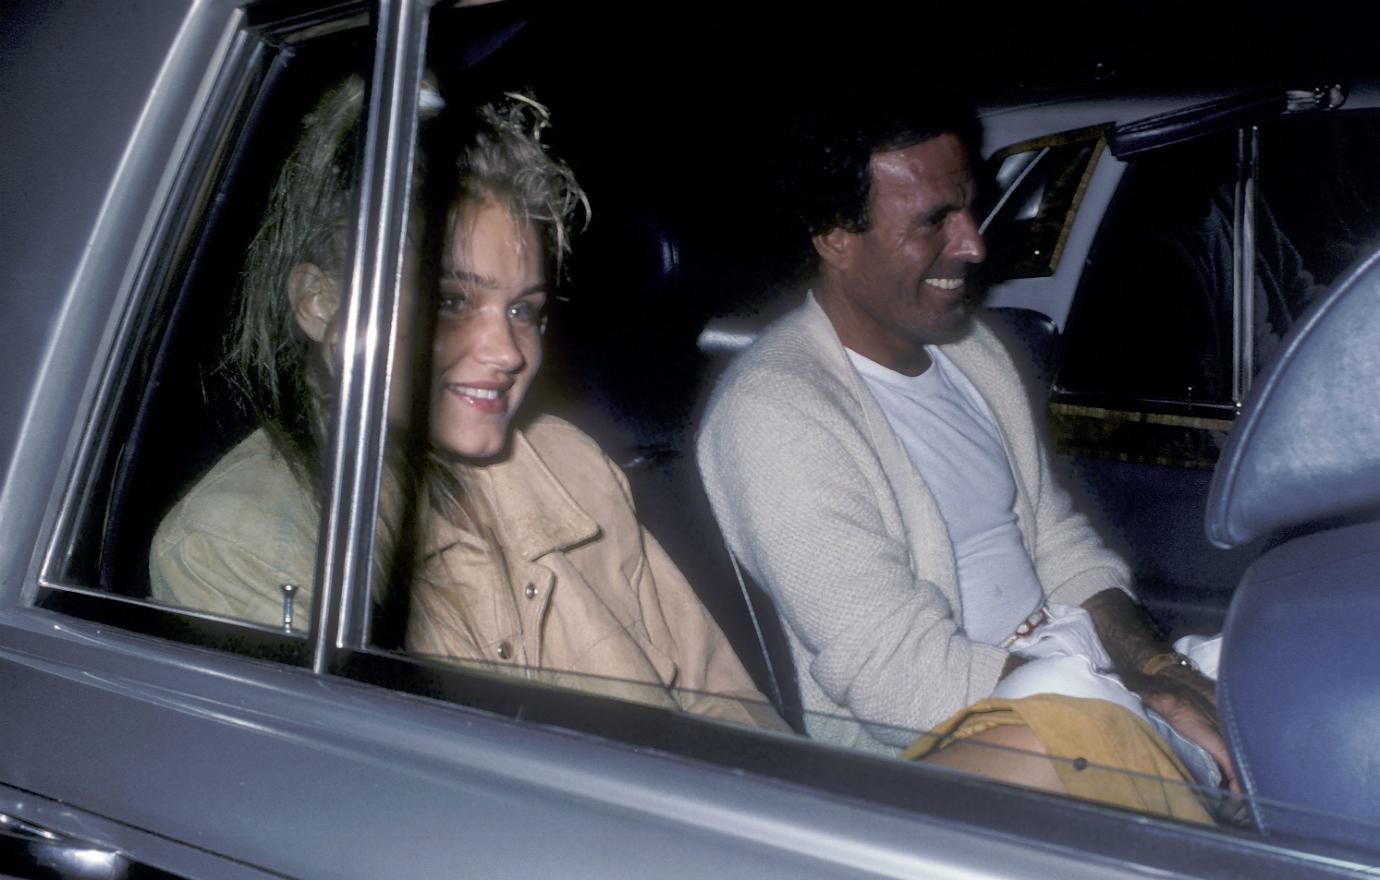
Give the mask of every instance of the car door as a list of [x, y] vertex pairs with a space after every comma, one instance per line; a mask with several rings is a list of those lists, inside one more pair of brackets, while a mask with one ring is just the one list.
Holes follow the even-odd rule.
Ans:
[[[4, 359], [0, 571], [0, 812], [16, 838], [68, 845], [133, 876], [226, 877], [541, 876], [610, 877], [1142, 876], [1347, 875], [1360, 864], [1241, 834], [1192, 828], [689, 715], [409, 655], [375, 639], [369, 627], [372, 547], [387, 419], [388, 345], [350, 343], [395, 339], [396, 278], [406, 242], [409, 161], [429, 37], [451, 35], [431, 50], [480, 61], [530, 24], [528, 6], [464, 9], [408, 2], [239, 3], [218, 1], [91, 11], [71, 4], [36, 7], [18, 24], [2, 90], [6, 118], [25, 120], [4, 158]], [[353, 324], [346, 332], [318, 539], [315, 602], [301, 627], [285, 594], [285, 627], [153, 601], [149, 593], [149, 547], [161, 519], [183, 491], [254, 426], [216, 368], [243, 247], [299, 120], [323, 88], [351, 71], [368, 83], [364, 189], [354, 215]]]

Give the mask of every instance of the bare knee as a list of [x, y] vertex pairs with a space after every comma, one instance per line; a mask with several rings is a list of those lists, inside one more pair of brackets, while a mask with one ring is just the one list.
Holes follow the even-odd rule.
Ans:
[[925, 762], [972, 773], [1005, 782], [1062, 794], [1066, 791], [1046, 750], [1030, 728], [1023, 725], [999, 725], [951, 744], [925, 757]]

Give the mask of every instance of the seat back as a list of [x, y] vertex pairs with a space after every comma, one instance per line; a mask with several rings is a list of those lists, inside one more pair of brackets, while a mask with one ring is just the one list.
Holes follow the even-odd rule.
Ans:
[[696, 342], [726, 285], [712, 286], [714, 277], [726, 276], [727, 257], [646, 207], [604, 201], [598, 222], [580, 243], [568, 303], [559, 303], [551, 319], [545, 360], [529, 411], [558, 414], [594, 437], [628, 477], [640, 521], [667, 551], [725, 634], [759, 689], [789, 718], [800, 703], [787, 643], [775, 613], [760, 592], [754, 602], [739, 583], [694, 463], [694, 441], [699, 413], [727, 359], [722, 352], [703, 350]]
[[1380, 622], [1380, 391], [1380, 256], [1380, 252], [1364, 261], [1302, 318], [1285, 340], [1277, 359], [1261, 374], [1219, 462], [1209, 495], [1206, 530], [1213, 543], [1228, 548], [1269, 536], [1278, 543], [1247, 570], [1228, 611], [1218, 689], [1219, 706], [1230, 748], [1257, 824], [1268, 834], [1305, 836], [1374, 852], [1380, 839], [1380, 763], [1373, 732], [1380, 728], [1380, 641], [1373, 635]]

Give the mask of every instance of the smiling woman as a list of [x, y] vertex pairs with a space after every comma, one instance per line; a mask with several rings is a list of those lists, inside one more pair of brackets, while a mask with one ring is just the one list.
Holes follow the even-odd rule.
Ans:
[[540, 247], [530, 221], [515, 217], [488, 194], [457, 206], [450, 244], [445, 253], [433, 355], [430, 423], [433, 446], [461, 458], [491, 458], [506, 448], [510, 423], [541, 363], [541, 338], [547, 294]]
[[[548, 416], [514, 422], [541, 362], [545, 303], [569, 244], [571, 224], [589, 207], [571, 171], [540, 144], [548, 112], [530, 96], [508, 93], [472, 109], [450, 110], [434, 85], [427, 84], [413, 189], [413, 228], [404, 272], [374, 570], [375, 643], [427, 654], [479, 664], [490, 671], [544, 677], [654, 705], [685, 708], [741, 722], [780, 726], [721, 633], [678, 571], [636, 519], [626, 484], [618, 469], [578, 429]], [[356, 141], [363, 103], [363, 84], [353, 78], [326, 92], [282, 172], [250, 254], [232, 356], [261, 425], [211, 469], [162, 521], [151, 552], [152, 596], [164, 602], [290, 629], [309, 625], [320, 512], [320, 461], [342, 334], [347, 220], [358, 184]]]

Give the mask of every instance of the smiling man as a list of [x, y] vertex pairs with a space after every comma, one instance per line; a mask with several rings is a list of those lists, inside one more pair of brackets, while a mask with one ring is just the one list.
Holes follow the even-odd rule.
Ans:
[[1212, 685], [1155, 636], [1131, 594], [1126, 563], [1107, 549], [1053, 479], [1019, 373], [976, 309], [969, 280], [986, 253], [972, 210], [976, 187], [970, 166], [977, 126], [957, 105], [858, 93], [819, 104], [815, 116], [793, 133], [795, 153], [781, 189], [812, 246], [805, 303], [772, 325], [729, 369], [710, 402], [699, 439], [698, 460], [715, 513], [735, 556], [773, 598], [788, 632], [811, 736], [875, 751], [893, 753], [988, 697], [1016, 699], [1048, 692], [1116, 701], [1157, 729], [1200, 780], [1231, 769], [1216, 724]]

